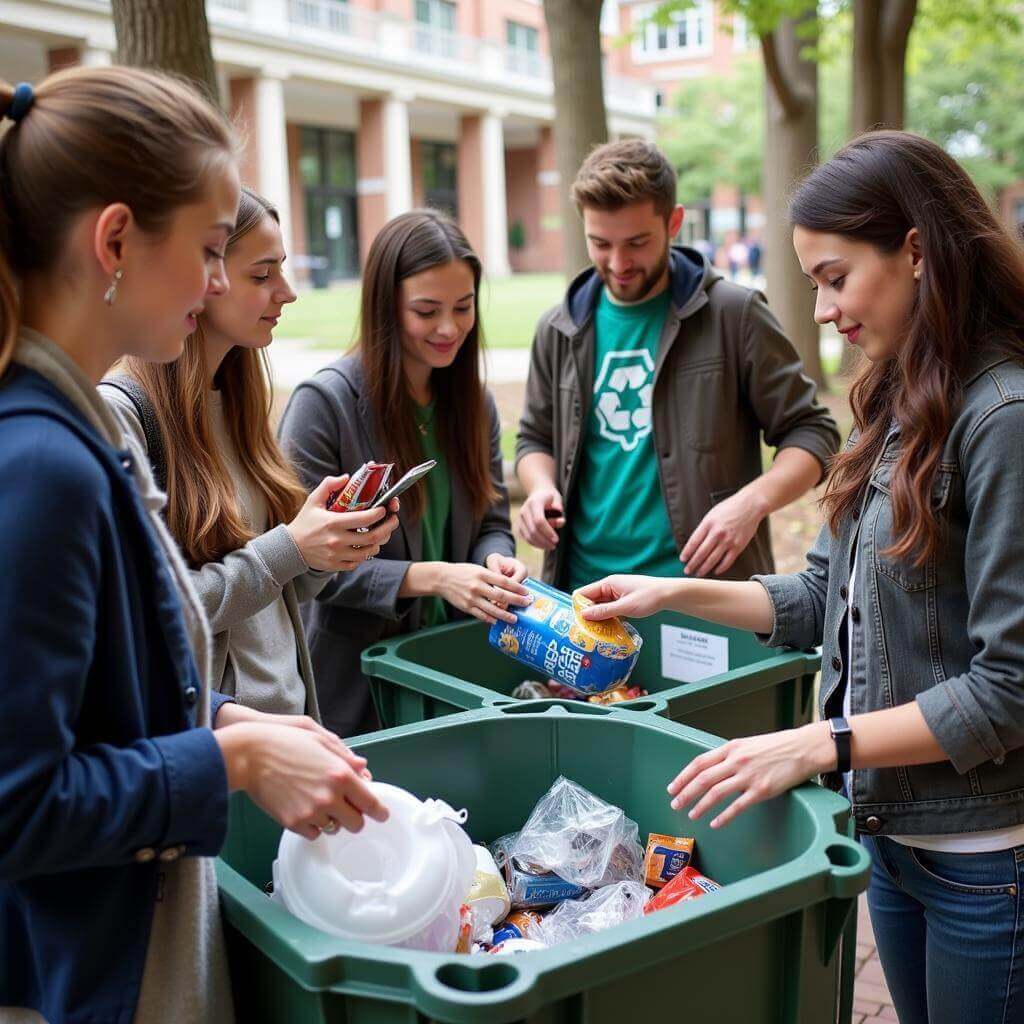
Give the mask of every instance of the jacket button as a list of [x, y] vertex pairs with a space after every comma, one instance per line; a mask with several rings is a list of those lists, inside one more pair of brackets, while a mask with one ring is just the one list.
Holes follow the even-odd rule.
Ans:
[[184, 692], [184, 700], [190, 705], [195, 705], [197, 698], [197, 689], [193, 686], [188, 686]]
[[848, 599], [848, 588], [844, 585], [840, 587], [840, 596], [844, 601]]
[[663, 451], [662, 454], [662, 458], [667, 461], [670, 457], [670, 452], [668, 451]]
[[568, 474], [571, 472], [572, 465], [571, 461], [567, 460], [564, 467], [565, 473]]
[[854, 623], [859, 623], [861, 618], [861, 614], [860, 610], [858, 606], [853, 606], [851, 609], [851, 616]]
[[159, 861], [166, 863], [172, 863], [179, 859], [184, 851], [184, 846], [175, 846], [164, 849], [159, 855]]
[[831, 661], [832, 666], [835, 671], [840, 672], [842, 669], [842, 661], [838, 656], [834, 656]]
[[869, 832], [877, 832], [881, 829], [883, 822], [878, 816], [870, 816], [866, 819], [865, 826]]
[[852, 517], [855, 521], [860, 519], [860, 512], [857, 508], [852, 513]]
[[156, 851], [152, 848], [147, 847], [138, 850], [133, 857], [136, 863], [148, 863], [155, 859], [156, 855]]
[[121, 460], [121, 464], [123, 469], [130, 472], [132, 469], [132, 465], [133, 465], [131, 456], [124, 456]]

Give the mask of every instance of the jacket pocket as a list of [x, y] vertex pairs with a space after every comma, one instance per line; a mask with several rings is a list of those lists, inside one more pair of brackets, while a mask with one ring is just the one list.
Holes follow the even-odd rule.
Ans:
[[728, 399], [725, 386], [725, 358], [717, 357], [683, 362], [674, 367], [670, 400], [676, 412], [673, 417], [681, 429], [684, 439], [697, 451], [718, 451], [733, 438], [734, 430], [730, 425], [736, 418], [735, 402], [725, 408]]
[[[874, 519], [872, 536], [874, 556], [873, 565], [876, 572], [889, 579], [902, 589], [909, 592], [925, 590], [935, 586], [937, 578], [937, 558], [934, 554], [922, 565], [915, 565], [909, 557], [901, 558], [883, 554], [896, 540], [894, 526], [891, 483], [895, 462], [886, 460], [879, 465], [872, 476], [870, 485], [875, 494], [878, 510]], [[954, 473], [951, 469], [940, 466], [934, 478], [932, 489], [932, 509], [941, 518], [948, 502]]]

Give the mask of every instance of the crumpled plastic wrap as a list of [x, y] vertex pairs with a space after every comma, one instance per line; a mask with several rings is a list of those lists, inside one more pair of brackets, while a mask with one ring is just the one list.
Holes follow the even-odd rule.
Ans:
[[510, 855], [520, 861], [555, 873], [561, 878], [585, 888], [593, 889], [619, 881], [642, 882], [644, 851], [638, 840], [638, 826], [619, 809], [561, 775], [537, 804], [526, 823], [511, 845]]
[[651, 895], [648, 889], [641, 883], [632, 881], [622, 881], [596, 890], [583, 898], [562, 902], [536, 926], [534, 938], [548, 946], [554, 945], [608, 929], [629, 920], [641, 917], [645, 906]]

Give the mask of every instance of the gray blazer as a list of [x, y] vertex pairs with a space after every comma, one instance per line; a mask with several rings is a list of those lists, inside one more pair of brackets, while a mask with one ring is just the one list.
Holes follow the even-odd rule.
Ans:
[[[399, 598], [399, 591], [409, 566], [422, 558], [422, 526], [403, 510], [399, 515], [400, 525], [377, 557], [348, 572], [335, 574], [304, 613], [323, 723], [344, 737], [378, 727], [367, 680], [360, 670], [360, 652], [379, 639], [418, 629], [420, 618], [420, 601]], [[363, 368], [360, 356], [354, 353], [329, 364], [296, 389], [288, 403], [279, 428], [281, 442], [307, 486], [316, 486], [325, 476], [354, 471], [366, 461], [383, 458], [386, 449], [363, 391]], [[450, 561], [483, 564], [490, 554], [514, 555], [515, 545], [510, 526], [508, 496], [503, 481], [499, 418], [492, 395], [485, 395], [490, 415], [491, 475], [499, 497], [481, 519], [474, 517], [470, 498], [456, 471], [451, 472]]]

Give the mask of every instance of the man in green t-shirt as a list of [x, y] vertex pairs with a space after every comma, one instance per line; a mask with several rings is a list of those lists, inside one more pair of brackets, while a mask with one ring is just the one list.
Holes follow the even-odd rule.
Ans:
[[[593, 264], [573, 281], [563, 302], [541, 318], [536, 333], [516, 453], [518, 474], [527, 494], [516, 528], [524, 539], [546, 551], [544, 578], [567, 590], [615, 572], [742, 578], [774, 570], [766, 517], [817, 484], [839, 443], [838, 430], [761, 294], [723, 279], [696, 250], [670, 245], [683, 220], [673, 168], [654, 144], [632, 138], [600, 147], [584, 163], [572, 187]], [[771, 467], [762, 473], [761, 440], [778, 450]]]

